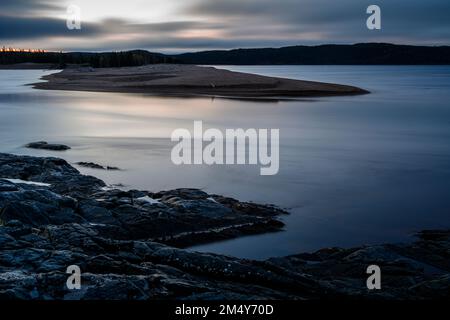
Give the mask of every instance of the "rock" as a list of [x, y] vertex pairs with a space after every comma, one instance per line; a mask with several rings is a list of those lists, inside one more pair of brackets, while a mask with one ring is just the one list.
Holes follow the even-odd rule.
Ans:
[[[154, 193], [138, 190], [123, 190], [107, 188], [104, 182], [94, 177], [84, 176], [62, 159], [8, 155], [0, 153], [0, 176], [11, 180], [0, 180], [0, 299], [109, 299], [261, 299], [316, 299], [320, 298], [401, 299], [448, 298], [450, 290], [450, 230], [424, 231], [415, 243], [368, 246], [348, 249], [328, 248], [315, 252], [257, 261], [213, 254], [194, 252], [180, 249], [190, 245], [241, 236], [247, 234], [281, 230], [284, 224], [276, 218], [285, 212], [273, 206], [248, 203], [194, 189], [178, 189]], [[377, 263], [382, 271], [382, 291], [368, 292], [366, 285], [366, 266]], [[68, 290], [65, 284], [67, 279], [66, 268], [70, 265], [78, 265], [82, 272], [82, 290]]]
[[25, 146], [26, 148], [39, 149], [49, 150], [56, 151], [65, 151], [71, 149], [70, 147], [65, 145], [59, 144], [50, 144], [44, 141], [39, 141], [37, 142], [33, 142], [26, 145]]
[[74, 199], [56, 194], [48, 190], [39, 189], [33, 190], [21, 190], [10, 192], [0, 192], [0, 204], [1, 212], [0, 217], [2, 221], [7, 222], [13, 220], [17, 220], [27, 225], [36, 226], [54, 224], [58, 225], [70, 222], [80, 222], [84, 219], [75, 212], [76, 203]]
[[77, 162], [76, 164], [80, 166], [88, 168], [97, 169], [105, 170], [105, 167], [102, 166], [95, 163], [89, 162]]
[[[65, 160], [51, 157], [40, 158], [42, 157], [19, 156], [0, 153], [0, 178], [20, 179], [26, 181], [30, 181], [51, 184], [50, 189], [57, 193], [70, 195], [71, 194], [78, 196], [92, 193], [106, 186], [104, 182], [94, 177], [90, 176], [81, 175], [80, 172], [68, 164]], [[5, 180], [0, 180], [2, 185]], [[7, 185], [11, 188], [11, 182]], [[19, 187], [23, 188], [26, 187], [22, 185]], [[18, 187], [20, 185], [14, 184]]]
[[427, 299], [448, 299], [450, 286], [450, 274], [446, 274], [439, 277], [429, 280], [424, 281], [411, 287], [410, 290], [414, 292], [418, 292], [422, 296], [427, 297]]
[[0, 180], [0, 192], [9, 191], [16, 191], [18, 190], [18, 186], [17, 186], [13, 183], [9, 181], [5, 180]]
[[[106, 188], [104, 182], [94, 177], [83, 175], [62, 159], [19, 156], [0, 154], [0, 175], [11, 180], [0, 180], [0, 201], [1, 217], [5, 222], [16, 220], [31, 226], [52, 225], [60, 225], [66, 223], [91, 223], [101, 232], [105, 234], [115, 233], [117, 237], [125, 239], [153, 239], [179, 247], [221, 239], [233, 238], [245, 234], [262, 233], [268, 231], [280, 230], [284, 225], [276, 219], [283, 211], [272, 207], [240, 202], [230, 198], [215, 200], [205, 192], [195, 189], [179, 189], [152, 193], [136, 190], [125, 191]], [[20, 178], [23, 183], [12, 183]]]
[[109, 170], [114, 171], [121, 170], [117, 167], [109, 166], [104, 166], [91, 162], [77, 162], [76, 164], [82, 167], [90, 168], [92, 169]]

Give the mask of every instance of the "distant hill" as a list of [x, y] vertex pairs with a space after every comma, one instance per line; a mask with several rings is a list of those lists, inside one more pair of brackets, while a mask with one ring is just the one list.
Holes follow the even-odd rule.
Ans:
[[58, 68], [63, 68], [67, 65], [71, 64], [88, 65], [95, 67], [113, 67], [136, 66], [159, 63], [169, 63], [174, 61], [173, 57], [157, 53], [153, 53], [143, 50], [132, 50], [132, 51], [93, 53], [87, 52], [70, 52], [66, 53], [58, 52], [18, 52], [0, 51], [0, 65], [24, 63], [40, 63], [53, 64]]
[[224, 65], [228, 64], [241, 65], [328, 65], [418, 65], [422, 64], [429, 65], [445, 64], [450, 66], [450, 46], [414, 46], [377, 43], [364, 43], [366, 44], [343, 45], [294, 46], [279, 48], [264, 48], [205, 51], [175, 55], [168, 55], [141, 50], [96, 53], [88, 52], [16, 52], [0, 51], [0, 65], [24, 63], [40, 63], [53, 64], [60, 69], [70, 64], [89, 65], [93, 67], [111, 67], [138, 66], [147, 64], [166, 63], [206, 64]]
[[186, 53], [173, 56], [175, 59], [184, 63], [199, 64], [223, 64], [246, 65], [293, 65], [297, 64], [310, 65], [385, 65], [413, 65], [426, 64], [430, 65], [443, 64], [450, 64], [450, 46], [433, 47], [429, 46], [419, 46], [399, 45], [379, 43], [364, 43], [366, 44], [342, 45], [296, 46], [276, 48], [243, 49], [207, 51], [192, 53]]

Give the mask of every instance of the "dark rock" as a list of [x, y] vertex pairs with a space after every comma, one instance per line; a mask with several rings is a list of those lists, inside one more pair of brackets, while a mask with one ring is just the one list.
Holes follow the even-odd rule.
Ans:
[[[81, 196], [94, 192], [107, 185], [102, 181], [94, 177], [90, 176], [81, 175], [80, 172], [68, 164], [65, 160], [56, 158], [49, 157], [45, 158], [4, 154], [0, 153], [0, 178], [20, 179], [23, 180], [51, 184], [50, 189], [55, 192], [61, 194], [72, 194]], [[10, 182], [8, 185], [11, 186]]]
[[[106, 188], [104, 182], [94, 177], [82, 175], [62, 159], [50, 158], [41, 158], [0, 154], [0, 176], [11, 179], [21, 179], [30, 183], [27, 185], [1, 180], [0, 206], [1, 212], [0, 216], [5, 222], [16, 220], [32, 226], [55, 225], [72, 222], [79, 223], [87, 222], [95, 225], [97, 229], [108, 234], [114, 231], [117, 237], [129, 239], [153, 239], [181, 247], [192, 244], [236, 237], [241, 235], [280, 230], [284, 225], [275, 218], [285, 212], [272, 207], [240, 202], [234, 199], [217, 197], [221, 202], [217, 201], [205, 192], [195, 189], [179, 189], [154, 193], [136, 190], [125, 191]], [[33, 185], [36, 183], [45, 183], [49, 186]]]
[[[448, 298], [450, 290], [450, 230], [421, 232], [417, 242], [406, 244], [369, 246], [349, 249], [329, 248], [310, 253], [259, 261], [188, 251], [179, 248], [195, 244], [230, 238], [248, 234], [281, 230], [283, 224], [276, 218], [285, 212], [273, 206], [248, 203], [194, 189], [179, 189], [154, 193], [136, 190], [127, 191], [105, 188], [104, 182], [96, 178], [82, 175], [64, 160], [52, 158], [40, 158], [0, 154], [0, 177], [25, 180], [29, 184], [0, 180], [0, 299], [188, 299], [306, 299], [329, 298], [388, 299], [417, 299]], [[366, 285], [366, 267], [377, 263], [382, 271], [382, 291], [368, 292]], [[65, 285], [68, 276], [65, 272], [68, 265], [78, 265], [82, 271], [82, 290], [69, 290]], [[42, 186], [33, 182], [49, 183]]]
[[109, 166], [104, 166], [91, 162], [77, 162], [76, 164], [82, 167], [90, 168], [92, 169], [107, 170], [114, 171], [121, 170], [117, 167]]
[[77, 162], [76, 164], [80, 166], [88, 168], [97, 169], [105, 170], [105, 167], [102, 166], [95, 163], [89, 162]]
[[0, 204], [1, 212], [0, 217], [2, 221], [7, 222], [11, 220], [18, 220], [22, 223], [33, 226], [37, 226], [51, 224], [62, 224], [70, 222], [83, 221], [82, 217], [75, 212], [71, 207], [70, 203], [72, 199], [63, 197], [47, 190], [22, 190], [15, 192], [0, 192]]
[[17, 186], [13, 183], [6, 180], [0, 180], [0, 192], [9, 191], [16, 191], [18, 190], [18, 186]]
[[70, 147], [65, 145], [59, 144], [50, 144], [44, 141], [40, 141], [36, 142], [33, 142], [26, 145], [25, 146], [26, 148], [39, 149], [57, 151], [65, 151], [71, 149]]

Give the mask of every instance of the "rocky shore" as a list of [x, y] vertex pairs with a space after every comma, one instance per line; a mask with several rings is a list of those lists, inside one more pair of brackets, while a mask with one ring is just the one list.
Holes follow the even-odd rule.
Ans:
[[[324, 298], [363, 299], [415, 299], [448, 298], [450, 290], [450, 230], [421, 232], [415, 243], [381, 245], [347, 249], [331, 248], [293, 256], [256, 261], [213, 254], [192, 252], [182, 248], [195, 244], [236, 237], [247, 234], [282, 230], [283, 224], [278, 217], [287, 213], [273, 206], [248, 203], [217, 195], [211, 195], [196, 189], [180, 189], [157, 192], [132, 190], [126, 191], [111, 188], [95, 177], [82, 175], [64, 160], [56, 158], [44, 158], [0, 154], [0, 299], [311, 299]], [[366, 286], [366, 267], [372, 264], [378, 264], [382, 271], [382, 290], [369, 291]], [[81, 290], [68, 290], [66, 268], [71, 265], [78, 265], [82, 272]]]
[[57, 73], [42, 77], [48, 82], [35, 83], [33, 88], [56, 90], [65, 90], [107, 92], [144, 93], [167, 96], [212, 96], [242, 98], [260, 98], [330, 96], [364, 94], [369, 92], [356, 87], [344, 85], [280, 78], [237, 72], [221, 69], [191, 65], [162, 64], [135, 67], [111, 68], [102, 68], [96, 69], [88, 67], [69, 68]]

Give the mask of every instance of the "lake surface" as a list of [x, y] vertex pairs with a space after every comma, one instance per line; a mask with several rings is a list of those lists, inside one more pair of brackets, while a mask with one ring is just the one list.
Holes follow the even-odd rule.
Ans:
[[[25, 70], [0, 70], [0, 152], [61, 157], [71, 162], [88, 161], [119, 167], [124, 171], [110, 172], [79, 168], [83, 173], [95, 175], [110, 184], [123, 184], [126, 189], [135, 188], [154, 191], [182, 187], [194, 187], [248, 201], [271, 203], [289, 209], [291, 215], [283, 217], [287, 228], [282, 232], [253, 236], [200, 246], [192, 249], [259, 259], [296, 253], [332, 246], [345, 246], [409, 240], [414, 232], [426, 228], [450, 228], [450, 66], [222, 66], [222, 68], [268, 75], [355, 85], [371, 91], [369, 95], [346, 97], [332, 97], [274, 102], [262, 102], [204, 98], [165, 98], [142, 95], [34, 90], [24, 84], [35, 82], [49, 71]], [[202, 120], [205, 127], [224, 128], [280, 128], [280, 172], [274, 176], [259, 176], [259, 166], [174, 166], [170, 159], [172, 143], [168, 138], [175, 128], [193, 129], [193, 120]], [[68, 144], [74, 149], [62, 153], [24, 149], [23, 144], [39, 140]]]

